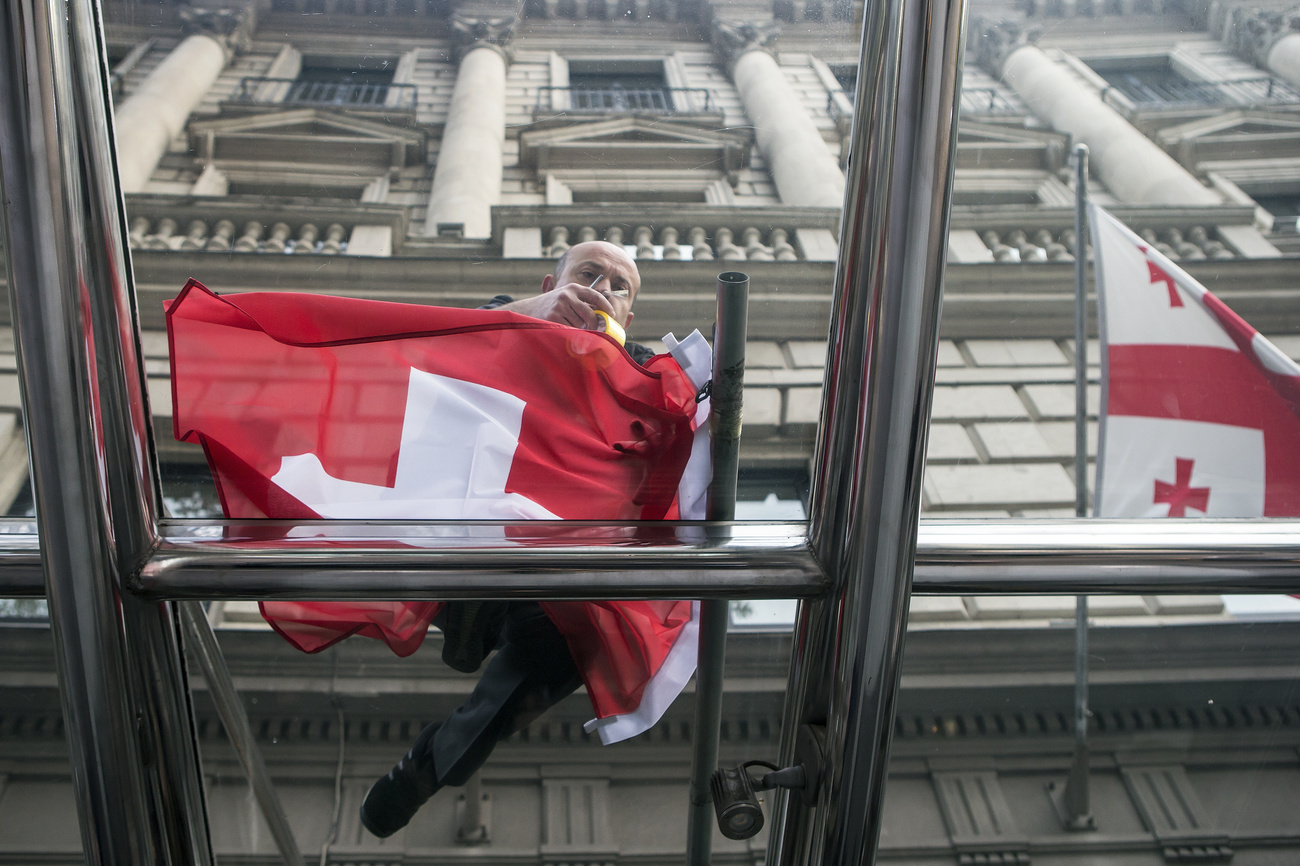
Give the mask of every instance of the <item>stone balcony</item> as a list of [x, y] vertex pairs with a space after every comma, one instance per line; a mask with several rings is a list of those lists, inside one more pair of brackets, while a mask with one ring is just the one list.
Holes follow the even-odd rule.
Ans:
[[504, 258], [557, 258], [572, 244], [599, 239], [635, 247], [637, 259], [672, 261], [730, 261], [828, 262], [836, 260], [838, 212], [826, 209], [765, 207], [760, 209], [662, 205], [647, 205], [636, 209], [574, 206], [544, 207], [499, 207], [493, 209], [493, 242], [501, 244]]

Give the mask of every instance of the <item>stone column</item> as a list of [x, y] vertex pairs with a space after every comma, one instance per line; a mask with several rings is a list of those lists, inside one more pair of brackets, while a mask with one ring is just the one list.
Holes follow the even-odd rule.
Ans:
[[1037, 47], [1026, 43], [1016, 28], [1006, 24], [989, 26], [978, 22], [972, 29], [978, 40], [976, 57], [988, 72], [1008, 83], [1032, 111], [1056, 130], [1071, 134], [1076, 142], [1089, 145], [1091, 166], [1110, 192], [1120, 200], [1137, 204], [1205, 205], [1222, 203], [1221, 195], [1207, 187], [1100, 98], [1095, 91]]
[[252, 15], [246, 10], [210, 10], [183, 8], [180, 13], [187, 36], [114, 111], [119, 174], [122, 190], [128, 193], [142, 191], [175, 135], [184, 129], [189, 116], [221, 74], [237, 46], [245, 41], [252, 25]]
[[425, 235], [462, 232], [466, 238], [488, 238], [491, 233], [491, 207], [500, 201], [505, 133], [505, 102], [507, 58], [505, 47], [515, 25], [516, 18], [475, 19], [458, 16], [452, 21], [462, 49], [459, 69], [439, 151], [425, 223]]
[[759, 25], [715, 21], [714, 40], [726, 59], [746, 113], [754, 127], [758, 146], [767, 162], [781, 201], [788, 205], [842, 208], [846, 178], [802, 102], [780, 68], [770, 48], [777, 31], [774, 23]]
[[1284, 79], [1293, 86], [1300, 87], [1300, 7], [1287, 10], [1243, 9], [1235, 10], [1227, 40], [1244, 57]]

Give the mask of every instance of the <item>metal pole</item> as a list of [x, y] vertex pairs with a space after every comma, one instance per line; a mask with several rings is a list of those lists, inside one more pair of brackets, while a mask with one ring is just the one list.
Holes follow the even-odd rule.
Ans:
[[77, 142], [63, 137], [65, 120], [76, 126], [71, 80], [54, 71], [71, 63], [67, 22], [44, 2], [9, 2], [0, 7], [0, 78], [7, 90], [0, 102], [0, 155], [16, 343], [51, 622], [85, 855], [90, 863], [157, 863], [157, 841], [149, 835], [148, 794], [134, 716], [127, 694], [126, 651], [117, 610], [116, 564], [109, 525], [104, 476], [96, 458], [103, 452], [92, 414], [95, 397], [94, 345], [86, 305], [82, 207]]
[[187, 634], [191, 637], [190, 647], [202, 670], [216, 708], [243, 770], [252, 787], [260, 808], [286, 866], [301, 866], [303, 858], [298, 848], [285, 812], [280, 802], [220, 648], [213, 633], [205, 612], [198, 601], [178, 602]]
[[814, 810], [785, 796], [776, 800], [768, 863], [867, 864], [875, 861], [916, 539], [928, 415], [932, 394], [955, 147], [964, 11], [964, 0], [885, 0], [866, 4], [848, 180], [834, 293], [821, 429], [815, 455], [810, 512], [810, 542], [835, 585], [827, 599], [801, 605], [783, 727], [782, 764], [793, 759], [795, 733], [801, 724], [826, 724], [825, 768]]
[[1087, 517], [1088, 490], [1087, 467], [1087, 322], [1086, 284], [1086, 216], [1089, 150], [1086, 144], [1078, 144], [1075, 149], [1076, 186], [1074, 223], [1075, 239], [1074, 283], [1075, 293], [1075, 367], [1076, 401], [1075, 445], [1076, 517]]
[[0, 10], [0, 76], [7, 91], [0, 101], [0, 175], [3, 179], [16, 342], [46, 585], [86, 857], [91, 863], [211, 863], [210, 845], [175, 624], [167, 605], [138, 601], [122, 591], [124, 579], [145, 563], [155, 544], [155, 513], [147, 410], [126, 272], [123, 223], [107, 114], [107, 79], [100, 23], [90, 0], [15, 0]]
[[[717, 277], [717, 314], [710, 399], [710, 429], [713, 472], [708, 494], [706, 518], [711, 521], [734, 520], [741, 429], [749, 279], [744, 273], [726, 272]], [[710, 861], [714, 823], [710, 778], [718, 763], [719, 730], [722, 708], [725, 647], [729, 610], [728, 600], [702, 600], [695, 702], [694, 739], [686, 863], [690, 866], [706, 866]]]
[[[1087, 463], [1087, 314], [1085, 277], [1086, 271], [1086, 214], [1089, 149], [1084, 143], [1075, 148], [1075, 287], [1075, 375], [1076, 397], [1075, 443], [1076, 517], [1087, 517], [1088, 486]], [[1076, 600], [1076, 626], [1074, 718], [1075, 749], [1069, 775], [1057, 807], [1064, 826], [1072, 830], [1087, 830], [1095, 827], [1090, 811], [1089, 756], [1087, 733], [1088, 700], [1088, 595], [1077, 595]]]

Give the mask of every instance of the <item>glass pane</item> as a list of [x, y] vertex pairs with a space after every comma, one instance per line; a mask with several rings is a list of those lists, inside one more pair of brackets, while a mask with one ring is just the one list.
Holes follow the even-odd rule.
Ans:
[[[7, 240], [3, 225], [4, 214], [0, 213], [0, 282], [5, 300], [0, 316], [0, 516], [7, 518], [34, 518], [34, 510], [29, 481], [27, 456], [10, 307], [8, 303], [10, 272], [6, 246]], [[8, 521], [0, 520], [0, 533], [6, 531], [33, 532], [33, 526], [9, 525]]]
[[[706, 15], [663, 8], [646, 13], [657, 42], [601, 14], [528, 6], [512, 33], [488, 14], [462, 8], [453, 28], [447, 7], [423, 2], [319, 11], [310, 3], [284, 2], [253, 23], [233, 14], [186, 13], [183, 27], [124, 4], [107, 7], [107, 41], [134, 268], [167, 507], [173, 516], [209, 514], [217, 498], [204, 478], [204, 456], [194, 441], [175, 442], [163, 307], [191, 276], [237, 303], [239, 293], [271, 290], [461, 308], [485, 305], [501, 294], [527, 303], [551, 278], [559, 285], [590, 286], [591, 273], [555, 271], [562, 252], [591, 239], [614, 243], [643, 282], [628, 338], [654, 352], [665, 352], [662, 335], [711, 331], [716, 273], [741, 268], [752, 277], [743, 465], [761, 471], [806, 472], [819, 409], [830, 283], [842, 195], [843, 82], [851, 82], [858, 43], [849, 6], [777, 17], [808, 20], [819, 49], [761, 63], [743, 79], [779, 84], [772, 93], [744, 97], [728, 67], [732, 49], [715, 49]], [[241, 388], [267, 392], [271, 407], [283, 406], [269, 372], [285, 367], [220, 340], [211, 366], [224, 378], [241, 377], [245, 361], [255, 376], [203, 399], [235, 408]], [[374, 455], [376, 468], [341, 468], [321, 453], [326, 476], [383, 487], [393, 455]], [[597, 324], [589, 306], [623, 317], [630, 301], [611, 272], [605, 299], [588, 297], [575, 316], [585, 328]], [[746, 113], [799, 117], [796, 134], [770, 123], [778, 140], [761, 143]], [[375, 22], [410, 30], [376, 50], [368, 28]], [[575, 506], [590, 497], [571, 496], [559, 516], [600, 516]], [[476, 108], [468, 113], [452, 104], [458, 84]], [[765, 34], [731, 36], [739, 53]], [[534, 303], [517, 312], [562, 317]], [[295, 446], [312, 455], [326, 447], [315, 441]], [[367, 446], [383, 439], [371, 419]], [[155, 114], [169, 118], [164, 126], [139, 121]], [[404, 325], [406, 313], [385, 314]]]
[[[1096, 264], [1093, 235], [1076, 239], [1074, 145], [1091, 147], [1086, 196], [1125, 226], [1108, 228], [1100, 254], [1106, 265], [1087, 271], [1087, 512], [1120, 517], [1293, 516], [1300, 512], [1294, 480], [1295, 398], [1285, 383], [1299, 371], [1300, 325], [1294, 301], [1295, 208], [1287, 206], [1300, 182], [1283, 163], [1296, 153], [1294, 135], [1278, 126], [1300, 100], [1280, 61], [1252, 49], [1251, 28], [1265, 19], [1245, 15], [1222, 28], [1194, 24], [1171, 14], [1106, 11], [1099, 20], [1056, 9], [1037, 9], [1026, 16], [989, 12], [970, 32], [964, 76], [943, 320], [924, 489], [924, 513], [938, 518], [1073, 517], [1076, 513], [1074, 328], [1075, 256], [1081, 252]], [[1255, 329], [1274, 343], [1278, 352], [1242, 350], [1230, 335], [1236, 326], [1245, 346]], [[1248, 325], [1213, 306], [1199, 287], [1208, 288]], [[1097, 294], [1104, 293], [1107, 321], [1100, 343]], [[1142, 39], [1124, 43], [1124, 34], [1141, 31]], [[1285, 378], [1271, 385], [1272, 368]]]
[[[443, 663], [445, 638], [435, 631], [410, 658], [397, 659], [380, 642], [353, 639], [311, 655], [297, 653], [265, 626], [252, 602], [216, 601], [208, 612], [300, 850], [313, 853], [329, 848], [333, 856], [458, 857], [508, 852], [526, 862], [635, 852], [648, 863], [682, 862], [694, 709], [689, 695], [678, 700], [660, 721], [640, 737], [606, 747], [583, 727], [592, 717], [592, 702], [581, 689], [500, 743], [480, 771], [466, 780], [462, 760], [453, 759], [445, 773], [448, 782], [404, 827], [382, 841], [362, 827], [360, 813], [370, 787], [413, 747], [426, 724], [447, 720], [474, 687], [502, 674], [491, 658], [480, 672], [460, 673]], [[727, 647], [731, 674], [724, 702], [721, 761], [732, 766], [754, 757], [776, 760], [789, 640], [787, 629], [749, 628], [732, 634]], [[274, 854], [274, 842], [230, 746], [207, 689], [200, 685], [195, 698], [214, 844], [218, 858]], [[762, 850], [766, 833], [744, 843], [716, 837], [716, 849], [729, 855]], [[517, 723], [536, 711], [506, 701]], [[483, 805], [476, 817], [465, 806], [471, 796]], [[368, 811], [381, 825], [388, 813], [376, 806]], [[403, 760], [427, 771], [428, 756], [412, 761], [409, 755]], [[433, 758], [460, 751], [445, 742]], [[535, 653], [548, 652], [544, 643], [532, 645]], [[520, 628], [522, 615], [507, 628]]]
[[1294, 669], [1275, 649], [1294, 644], [1300, 624], [1293, 613], [1245, 619], [1234, 612], [1232, 602], [1212, 595], [1151, 598], [1090, 598], [1087, 767], [1087, 811], [1077, 830], [1066, 829], [1060, 805], [1076, 752], [1074, 733], [1074, 598], [940, 597], [915, 600], [907, 639], [880, 849], [883, 860], [920, 864], [981, 856], [1005, 862], [1159, 864], [1200, 857], [1203, 862], [1278, 864], [1295, 861], [1299, 844], [1293, 811], [1283, 806], [1296, 796]]
[[[405, 486], [399, 446], [415, 448], [451, 428], [438, 414], [427, 437], [408, 436], [382, 412], [409, 410], [417, 371], [499, 391], [554, 365], [538, 389], [562, 395], [561, 422], [590, 415], [583, 383], [631, 378], [638, 389], [649, 380], [636, 365], [668, 349], [664, 334], [710, 333], [718, 272], [742, 268], [753, 278], [739, 518], [793, 521], [804, 518], [843, 184], [839, 137], [824, 105], [837, 80], [821, 58], [767, 59], [749, 77], [781, 83], [773, 97], [747, 107], [700, 9], [525, 6], [512, 33], [492, 10], [427, 3], [327, 4], [276, 1], [253, 20], [186, 9], [181, 21], [119, 3], [106, 9], [119, 150], [166, 512], [173, 517], [209, 517], [244, 507], [237, 470], [219, 467], [220, 496], [206, 459], [241, 442], [260, 456], [236, 453], [304, 507], [286, 516], [475, 517], [430, 511], [335, 511], [277, 472], [291, 459], [314, 455], [323, 473], [311, 477], [368, 503]], [[506, 674], [469, 673], [506, 617], [504, 644], [483, 668], [520, 649], [572, 666], [573, 632], [511, 640], [538, 605], [452, 604], [425, 638], [428, 616], [383, 632], [405, 659], [361, 635], [333, 646], [301, 619], [294, 634], [300, 654], [267, 626], [255, 604], [226, 598], [209, 610], [301, 849], [392, 853], [482, 844], [564, 861], [640, 850], [650, 862], [681, 862], [694, 709], [689, 689], [640, 735], [604, 748], [583, 723], [613, 714], [591, 684], [505, 740], [468, 787], [441, 793], [403, 830], [382, 844], [358, 822], [365, 794], [429, 724], [447, 717], [480, 681], [500, 689]], [[237, 328], [204, 337], [201, 327], [167, 340], [163, 308], [192, 276], [235, 305], [249, 292], [285, 292], [265, 327], [285, 325], [306, 294], [422, 306], [374, 313], [392, 329], [426, 335], [428, 306], [468, 309], [519, 299], [517, 313], [591, 327], [593, 305], [628, 325], [629, 357], [587, 332], [538, 363], [464, 362], [466, 378], [416, 363], [405, 345], [374, 361], [341, 337], [306, 375], [293, 352], [274, 357], [252, 351]], [[734, 654], [740, 669], [760, 664], [763, 676], [727, 695], [723, 725], [724, 760], [776, 759], [791, 603], [758, 602], [735, 610]], [[217, 857], [270, 854], [275, 846], [205, 690], [195, 698]], [[653, 411], [602, 447], [620, 456], [607, 467], [620, 510], [591, 514], [581, 487], [547, 510], [560, 517], [640, 518], [643, 497], [616, 474], [659, 446]], [[806, 152], [785, 156], [786, 172], [803, 162], [817, 166], [813, 187], [777, 180], [746, 113], [775, 110], [800, 115]], [[262, 413], [214, 448], [172, 438], [190, 429], [190, 403], [233, 415], [254, 404]], [[841, 65], [857, 54], [851, 7], [807, 14]], [[482, 481], [484, 459], [429, 450], [417, 463]], [[675, 449], [689, 445], [698, 383], [673, 397]], [[477, 783], [491, 802], [487, 840], [476, 839], [463, 800]], [[496, 709], [513, 727], [559, 698], [529, 684], [525, 710]], [[556, 291], [577, 298], [576, 315], [557, 319], [535, 301]], [[203, 343], [201, 400], [181, 372]], [[762, 837], [718, 845], [732, 855], [762, 849]], [[323, 380], [337, 387], [303, 410], [304, 395]], [[499, 398], [473, 390], [466, 413]], [[168, 116], [166, 136], [136, 119]], [[347, 312], [329, 327], [354, 327], [364, 316]], [[511, 433], [524, 450], [529, 416]]]
[[44, 614], [44, 599], [0, 598], [0, 732], [0, 758], [4, 765], [0, 797], [0, 857], [21, 862], [39, 861], [73, 863], [83, 862], [80, 832], [54, 663], [54, 646]]

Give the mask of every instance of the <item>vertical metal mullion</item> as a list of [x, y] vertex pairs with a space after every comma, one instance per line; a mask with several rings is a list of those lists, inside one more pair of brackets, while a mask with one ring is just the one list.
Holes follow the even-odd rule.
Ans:
[[928, 415], [932, 394], [957, 121], [955, 101], [960, 79], [965, 0], [884, 0], [866, 5], [846, 198], [835, 286], [821, 428], [815, 456], [810, 514], [810, 542], [836, 587], [826, 599], [800, 605], [783, 732], [783, 764], [792, 760], [795, 732], [804, 723], [826, 725], [826, 762], [815, 810], [788, 796], [777, 798], [768, 864], [873, 863], [881, 825], [882, 803], [916, 541]]
[[[748, 315], [749, 278], [741, 272], [725, 272], [718, 276], [710, 419], [712, 474], [705, 517], [712, 521], [729, 521], [735, 518], [743, 405], [744, 372]], [[728, 600], [702, 600], [697, 671], [686, 861], [687, 866], [709, 866], [714, 825], [710, 779], [717, 766], [724, 685], [725, 649], [729, 617]]]
[[212, 863], [176, 621], [169, 605], [141, 602], [123, 591], [123, 579], [146, 561], [156, 538], [151, 442], [126, 264], [122, 216], [107, 115], [108, 87], [98, 15], [91, 1], [14, 0], [0, 8], [0, 77], [6, 90], [0, 105], [0, 154], [18, 362], [50, 613], [86, 858], [91, 863]]

